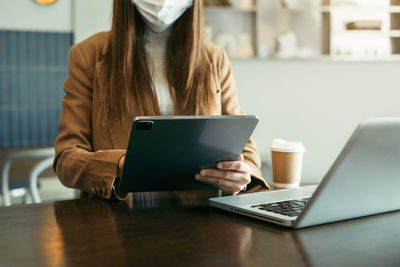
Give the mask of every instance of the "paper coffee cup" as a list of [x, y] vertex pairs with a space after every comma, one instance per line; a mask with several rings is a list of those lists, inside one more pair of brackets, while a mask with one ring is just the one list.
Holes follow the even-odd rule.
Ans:
[[287, 141], [282, 139], [274, 139], [270, 148], [271, 152], [272, 163], [273, 179], [273, 183], [275, 188], [292, 188], [299, 187], [301, 178], [303, 156], [305, 149], [302, 143], [298, 142]]

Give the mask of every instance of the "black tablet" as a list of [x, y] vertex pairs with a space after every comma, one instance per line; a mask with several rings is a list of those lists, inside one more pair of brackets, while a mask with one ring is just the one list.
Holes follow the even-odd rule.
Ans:
[[138, 117], [133, 120], [122, 176], [120, 182], [120, 190], [127, 192], [137, 192], [208, 189], [215, 188], [210, 185], [196, 181], [194, 177], [201, 169], [210, 168], [216, 168], [217, 163], [223, 161], [237, 160], [258, 123], [258, 117], [251, 115], [242, 116], [182, 116]]

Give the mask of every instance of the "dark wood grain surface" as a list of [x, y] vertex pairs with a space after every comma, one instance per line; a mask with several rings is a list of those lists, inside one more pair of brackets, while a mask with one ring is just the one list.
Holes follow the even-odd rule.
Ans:
[[400, 212], [395, 212], [295, 231], [226, 212], [207, 206], [207, 196], [198, 197], [182, 193], [178, 195], [165, 195], [157, 200], [136, 198], [133, 202], [111, 202], [99, 199], [84, 199], [0, 208], [0, 266], [207, 266], [382, 266], [400, 266]]

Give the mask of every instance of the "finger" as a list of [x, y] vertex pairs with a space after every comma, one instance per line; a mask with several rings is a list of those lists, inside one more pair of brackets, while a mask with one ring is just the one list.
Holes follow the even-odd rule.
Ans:
[[222, 188], [220, 188], [224, 194], [229, 195], [237, 195], [242, 189], [241, 190], [237, 190], [230, 188], [222, 186], [220, 187]]
[[220, 162], [217, 164], [217, 168], [223, 170], [231, 170], [240, 172], [245, 173], [243, 172], [250, 173], [251, 173], [251, 169], [249, 165], [246, 163], [242, 161], [227, 161], [225, 162]]
[[227, 162], [227, 163], [238, 162], [244, 162], [244, 158], [243, 154], [240, 154], [237, 160], [235, 161], [231, 161], [221, 162], [219, 162], [223, 164]]
[[210, 177], [221, 178], [229, 180], [238, 183], [244, 183], [246, 184], [250, 182], [250, 175], [242, 172], [225, 170], [211, 169], [207, 169], [205, 170], [201, 170], [200, 175], [203, 177]]

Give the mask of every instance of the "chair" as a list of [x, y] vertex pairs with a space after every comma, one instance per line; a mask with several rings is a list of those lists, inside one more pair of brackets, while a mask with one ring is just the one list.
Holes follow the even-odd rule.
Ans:
[[[27, 187], [29, 196], [31, 197], [33, 203], [40, 203], [41, 199], [38, 190], [38, 177], [43, 171], [52, 166], [53, 161], [55, 152], [53, 148], [41, 148], [37, 149], [33, 149], [15, 152], [8, 154], [4, 160], [2, 168], [1, 184], [1, 188], [3, 199], [3, 206], [11, 206], [10, 191], [10, 185], [9, 174], [10, 168], [13, 162], [32, 159], [43, 159], [34, 166], [29, 173], [28, 180], [18, 186]], [[14, 184], [13, 188], [17, 187]]]

